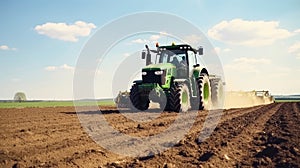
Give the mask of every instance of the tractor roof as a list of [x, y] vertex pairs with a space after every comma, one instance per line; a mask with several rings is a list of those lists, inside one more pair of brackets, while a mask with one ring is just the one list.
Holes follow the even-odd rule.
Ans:
[[183, 44], [177, 45], [173, 44], [169, 46], [159, 46], [158, 48], [161, 50], [188, 50], [192, 51], [196, 53], [197, 51], [197, 50], [193, 48], [189, 45], [185, 44]]

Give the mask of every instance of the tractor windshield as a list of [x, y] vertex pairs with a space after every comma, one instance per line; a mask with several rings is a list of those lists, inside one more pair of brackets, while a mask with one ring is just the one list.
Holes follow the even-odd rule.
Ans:
[[179, 66], [180, 63], [182, 63], [186, 64], [186, 51], [182, 50], [166, 50], [162, 51], [159, 55], [158, 53], [156, 59], [156, 64], [161, 63], [171, 63], [175, 65], [175, 66]]

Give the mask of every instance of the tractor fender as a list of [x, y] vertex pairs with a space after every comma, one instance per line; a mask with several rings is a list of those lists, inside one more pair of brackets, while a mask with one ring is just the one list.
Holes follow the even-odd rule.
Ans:
[[209, 74], [206, 68], [202, 68], [200, 72], [199, 76], [202, 74], [207, 74], [209, 77]]
[[142, 84], [144, 82], [141, 80], [136, 80], [134, 81], [133, 82], [133, 83], [138, 84]]
[[193, 74], [195, 78], [201, 77], [199, 76], [202, 74], [207, 74], [209, 77], [209, 74], [206, 68], [205, 67], [197, 66], [199, 67], [195, 67], [194, 70]]

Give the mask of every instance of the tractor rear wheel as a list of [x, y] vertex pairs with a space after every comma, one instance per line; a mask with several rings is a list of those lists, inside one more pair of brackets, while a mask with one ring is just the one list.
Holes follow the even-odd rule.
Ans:
[[212, 103], [215, 109], [224, 108], [222, 107], [223, 105], [223, 99], [224, 93], [222, 80], [220, 79], [212, 79], [211, 82], [211, 89]]
[[209, 110], [211, 106], [211, 93], [210, 82], [208, 76], [205, 74], [201, 74], [199, 78], [197, 79], [198, 91], [199, 109], [200, 110]]
[[148, 109], [149, 108], [149, 104], [150, 102], [148, 97], [142, 97], [139, 91], [138, 85], [136, 84], [134, 84], [131, 89], [130, 92], [130, 99], [133, 106], [135, 108], [138, 110], [142, 110], [143, 111]]
[[190, 101], [190, 94], [189, 87], [184, 83], [180, 84], [172, 84], [168, 98], [166, 108], [166, 110], [172, 110], [170, 111], [181, 112], [179, 111], [185, 112], [189, 110], [191, 106]]

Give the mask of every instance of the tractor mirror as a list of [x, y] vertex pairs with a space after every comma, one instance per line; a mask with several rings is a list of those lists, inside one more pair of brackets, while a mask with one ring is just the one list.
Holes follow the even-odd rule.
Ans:
[[146, 53], [144, 52], [142, 52], [142, 59], [145, 59], [146, 55]]
[[199, 55], [203, 55], [203, 48], [201, 47], [199, 47], [198, 52]]

